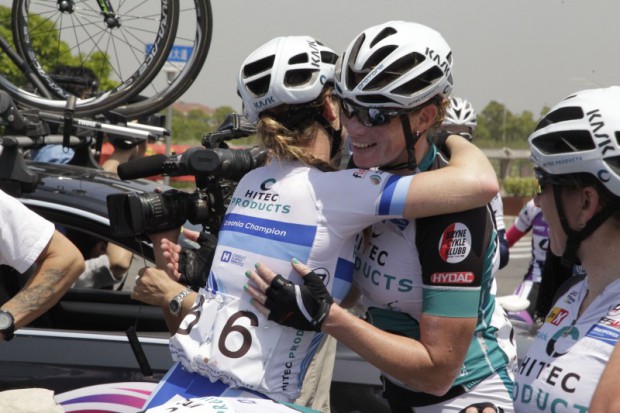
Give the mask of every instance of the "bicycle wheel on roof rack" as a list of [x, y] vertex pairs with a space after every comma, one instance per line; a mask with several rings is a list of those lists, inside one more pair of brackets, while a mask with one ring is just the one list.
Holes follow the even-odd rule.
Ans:
[[[180, 0], [179, 26], [174, 43], [178, 57], [173, 52], [164, 67], [148, 86], [141, 91], [139, 96], [134, 103], [129, 103], [117, 108], [113, 111], [130, 120], [136, 119], [156, 113], [173, 103], [183, 95], [193, 83], [201, 71], [208, 54], [212, 37], [213, 18], [210, 0]], [[171, 82], [167, 79], [169, 71], [174, 78]]]
[[51, 73], [60, 67], [67, 66], [91, 69], [98, 84], [98, 91], [93, 97], [76, 100], [75, 114], [82, 116], [95, 115], [117, 107], [142, 91], [163, 67], [173, 46], [179, 19], [179, 0], [139, 1], [107, 0], [13, 0], [12, 19], [13, 36], [17, 51], [47, 86], [59, 98], [52, 100], [43, 98], [36, 93], [25, 93], [21, 88], [7, 89], [19, 103], [25, 106], [51, 111], [64, 111], [68, 92]]

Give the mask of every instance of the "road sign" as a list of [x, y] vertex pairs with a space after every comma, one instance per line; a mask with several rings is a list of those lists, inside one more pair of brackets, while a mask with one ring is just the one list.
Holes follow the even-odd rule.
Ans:
[[[168, 62], [172, 62], [187, 63], [193, 51], [193, 46], [186, 46], [174, 45], [171, 50], [167, 60]], [[148, 55], [153, 47], [153, 43], [148, 43], [146, 46], [146, 54]]]

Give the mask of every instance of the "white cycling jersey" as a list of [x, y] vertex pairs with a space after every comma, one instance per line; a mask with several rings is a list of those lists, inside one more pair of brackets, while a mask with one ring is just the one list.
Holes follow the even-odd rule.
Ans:
[[513, 395], [516, 411], [525, 413], [542, 412], [582, 413], [587, 412], [595, 389], [605, 366], [620, 336], [620, 280], [613, 281], [587, 308], [582, 315], [578, 317], [578, 312], [588, 287], [587, 278], [573, 286], [557, 301], [545, 320], [527, 354], [522, 361], [517, 372]]
[[351, 170], [325, 173], [297, 162], [272, 162], [245, 175], [235, 190], [218, 236], [218, 246], [206, 289], [201, 290], [193, 310], [185, 318], [170, 344], [173, 357], [186, 368], [214, 380], [221, 380], [233, 387], [241, 387], [261, 392], [278, 401], [292, 401], [298, 397], [305, 372], [322, 338], [321, 333], [294, 330], [269, 321], [251, 305], [249, 294], [242, 289], [247, 282], [244, 272], [260, 261], [296, 284], [304, 281], [293, 269], [290, 262], [294, 257], [305, 263], [324, 279], [327, 288], [337, 302], [348, 292], [352, 278], [354, 235], [371, 224], [385, 218], [402, 217], [405, 199], [412, 177], [400, 177], [377, 171]]
[[[497, 398], [493, 400], [508, 412], [512, 411], [510, 396], [512, 385], [511, 370], [516, 360], [516, 348], [510, 337], [512, 328], [503, 311], [495, 302], [495, 276], [499, 263], [499, 252], [492, 212], [487, 206], [472, 210], [414, 220], [398, 219], [387, 219], [372, 226], [372, 233], [368, 240], [360, 235], [357, 241], [354, 280], [362, 292], [362, 304], [368, 308], [369, 321], [379, 329], [420, 340], [420, 318], [422, 314], [453, 318], [474, 317], [479, 320], [460, 374], [452, 385], [468, 395], [451, 401], [421, 393], [384, 373], [395, 386], [394, 399], [412, 398], [416, 411], [451, 411], [459, 406], [458, 411], [475, 402], [490, 400], [487, 392], [480, 390], [489, 388], [489, 383], [479, 386], [485, 380], [496, 381], [493, 392]], [[421, 167], [434, 169], [445, 165], [445, 160], [431, 150]], [[401, 392], [398, 387], [408, 390], [407, 394]]]

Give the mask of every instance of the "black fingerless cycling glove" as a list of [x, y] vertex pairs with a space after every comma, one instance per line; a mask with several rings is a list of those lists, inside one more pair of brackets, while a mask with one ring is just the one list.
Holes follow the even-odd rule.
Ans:
[[282, 325], [305, 331], [320, 331], [321, 327], [329, 312], [333, 299], [327, 291], [321, 277], [312, 272], [305, 276], [303, 285], [294, 284], [278, 274], [272, 281], [265, 293], [267, 297], [265, 305], [270, 311], [268, 319]]
[[205, 287], [213, 260], [217, 243], [217, 237], [202, 230], [199, 237], [198, 242], [200, 246], [198, 249], [188, 248], [182, 248], [179, 255], [178, 270], [181, 275], [179, 279], [180, 283], [186, 285], [196, 292], [202, 287]]

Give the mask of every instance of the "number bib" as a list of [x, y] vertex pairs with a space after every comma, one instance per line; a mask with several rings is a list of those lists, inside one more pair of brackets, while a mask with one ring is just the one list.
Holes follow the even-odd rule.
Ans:
[[247, 301], [230, 296], [202, 291], [195, 306], [182, 322], [179, 329], [170, 342], [171, 351], [174, 359], [182, 363], [188, 370], [196, 372], [213, 380], [221, 380], [232, 387], [242, 387], [266, 392], [263, 381], [266, 369], [266, 362], [271, 359], [281, 333], [281, 328], [268, 320]]

